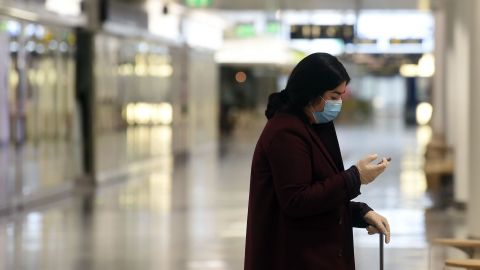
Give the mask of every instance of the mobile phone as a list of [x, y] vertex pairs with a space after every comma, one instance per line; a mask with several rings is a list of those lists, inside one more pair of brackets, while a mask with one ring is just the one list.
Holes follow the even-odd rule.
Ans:
[[[389, 162], [392, 160], [391, 157], [388, 157], [387, 160]], [[383, 158], [380, 162], [379, 161], [377, 165], [381, 164], [383, 160]]]

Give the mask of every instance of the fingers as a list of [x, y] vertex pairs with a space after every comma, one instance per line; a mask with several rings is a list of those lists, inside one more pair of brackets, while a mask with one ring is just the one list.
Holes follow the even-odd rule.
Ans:
[[383, 160], [379, 163], [385, 165], [386, 168], [389, 164], [389, 162], [385, 157], [381, 159]]
[[369, 235], [371, 235], [379, 233], [379, 230], [375, 227], [370, 225], [367, 227], [367, 231]]
[[382, 223], [381, 221], [377, 223], [376, 226], [377, 228], [382, 234], [387, 235], [388, 233], [387, 229], [383, 223], [383, 221]]
[[365, 158], [364, 161], [366, 161], [366, 166], [372, 168], [370, 169], [379, 170], [383, 170], [387, 168], [389, 164], [390, 163], [388, 159], [384, 157], [381, 161], [375, 164], [369, 164], [372, 162], [377, 159], [378, 155], [376, 154], [372, 154], [374, 155], [370, 155]]
[[388, 167], [390, 163], [391, 158], [388, 158], [388, 159], [384, 157], [382, 160], [382, 164], [385, 164], [385, 167]]
[[387, 243], [387, 245], [390, 241], [390, 227], [387, 220], [384, 217], [380, 216], [381, 217], [376, 224], [377, 230], [378, 230], [383, 234], [385, 235], [385, 243]]
[[369, 163], [377, 159], [378, 155], [376, 154], [372, 154], [368, 156], [364, 159], [368, 162], [366, 163]]
[[383, 217], [382, 220], [382, 222], [384, 226], [386, 229], [385, 239], [385, 243], [387, 243], [387, 245], [390, 241], [390, 226], [387, 219]]
[[388, 166], [389, 165], [389, 161], [385, 158], [383, 158], [381, 162], [375, 165], [372, 165], [373, 169], [376, 171], [377, 175], [377, 176], [385, 171], [385, 170]]
[[367, 231], [369, 235], [371, 235], [381, 233], [385, 236], [385, 242], [387, 245], [390, 241], [390, 227], [387, 220], [385, 219], [378, 222], [373, 226], [371, 225], [367, 227]]
[[383, 158], [382, 161], [381, 161], [377, 164], [376, 165], [377, 167], [385, 169], [387, 166], [388, 168], [389, 163], [390, 163], [387, 158]]
[[382, 233], [385, 237], [385, 243], [388, 244], [390, 243], [390, 234], [389, 232], [387, 233], [380, 232], [378, 229], [372, 226], [369, 226], [367, 229], [368, 234], [371, 235]]
[[366, 185], [372, 182], [381, 174], [382, 174], [389, 164], [389, 159], [385, 158], [384, 157], [380, 163], [371, 163], [378, 158], [378, 154], [371, 154], [358, 161], [356, 164], [356, 166], [360, 174], [360, 178], [361, 184]]

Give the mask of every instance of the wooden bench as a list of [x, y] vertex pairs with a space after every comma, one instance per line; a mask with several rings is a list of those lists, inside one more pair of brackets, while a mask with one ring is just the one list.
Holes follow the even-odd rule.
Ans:
[[453, 150], [452, 148], [448, 146], [443, 136], [435, 135], [426, 147], [425, 158], [424, 170], [426, 175], [427, 181], [427, 187], [428, 191], [432, 193], [437, 193], [441, 198], [444, 194], [438, 194], [443, 192], [445, 188], [443, 179], [453, 178], [452, 177], [454, 173]]
[[443, 175], [453, 176], [454, 172], [454, 164], [453, 160], [444, 158], [446, 159], [426, 159], [424, 169], [427, 179], [427, 186], [430, 191], [438, 192], [442, 189], [441, 178]]
[[467, 254], [469, 258], [474, 258], [475, 256], [476, 251], [480, 250], [480, 240], [464, 239], [441, 238], [440, 238], [439, 239], [435, 239], [433, 242], [436, 244], [454, 247], [459, 249]]
[[469, 269], [480, 269], [480, 260], [478, 259], [448, 259], [447, 261], [446, 259], [445, 265], [448, 266], [460, 268]]
[[453, 151], [452, 147], [448, 146], [446, 139], [442, 136], [437, 136], [439, 135], [435, 136], [434, 136], [428, 144], [426, 148], [425, 157], [427, 159], [434, 159], [443, 158], [449, 156]]
[[433, 208], [445, 209], [450, 206], [455, 205], [454, 194], [454, 184], [453, 180], [454, 172], [454, 163], [452, 159], [448, 157], [442, 158], [431, 158], [425, 160], [424, 168], [427, 184], [427, 191], [429, 196], [433, 203]]

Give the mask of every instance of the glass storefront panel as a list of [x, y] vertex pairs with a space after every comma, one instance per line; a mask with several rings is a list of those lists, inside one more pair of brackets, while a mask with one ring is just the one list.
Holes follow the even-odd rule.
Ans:
[[75, 96], [75, 36], [72, 29], [46, 26], [38, 24], [29, 23], [3, 18], [2, 23], [5, 29], [3, 43], [7, 50], [8, 64], [3, 69], [7, 77], [6, 98], [8, 103], [0, 113], [0, 118], [7, 118], [8, 133], [3, 127], [1, 134], [5, 144], [0, 150], [3, 160], [10, 171], [6, 176], [4, 170], [0, 172], [9, 185], [14, 186], [13, 199], [17, 205], [31, 197], [41, 196], [42, 193], [50, 193], [54, 190], [67, 188], [73, 184], [73, 180], [82, 175], [82, 145], [79, 124], [79, 114]]
[[171, 155], [171, 128], [173, 109], [171, 100], [171, 79], [173, 72], [171, 57], [168, 47], [135, 39], [125, 38], [107, 35], [98, 35], [96, 39], [96, 70], [95, 121], [96, 135], [96, 163], [99, 181], [127, 173], [138, 165], [149, 161], [153, 159]]

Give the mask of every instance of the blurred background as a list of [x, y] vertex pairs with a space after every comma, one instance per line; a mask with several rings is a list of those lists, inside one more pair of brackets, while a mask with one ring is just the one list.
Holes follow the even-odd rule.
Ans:
[[[344, 64], [352, 78], [341, 115], [336, 125], [345, 165], [349, 166], [365, 155], [373, 153], [392, 158], [391, 167], [373, 184], [363, 188], [359, 198], [390, 220], [393, 241], [385, 249], [385, 269], [450, 269], [453, 258], [461, 266], [469, 263], [480, 266], [480, 215], [480, 183], [474, 175], [480, 175], [480, 105], [480, 94], [476, 79], [480, 71], [480, 2], [473, 0], [208, 0], [0, 0], [0, 269], [157, 269], [174, 270], [243, 269], [244, 248], [251, 158], [256, 141], [266, 121], [264, 115], [268, 94], [284, 89], [291, 69], [304, 57], [312, 52], [326, 52], [336, 55]], [[378, 238], [354, 228], [357, 270], [378, 268]]]

